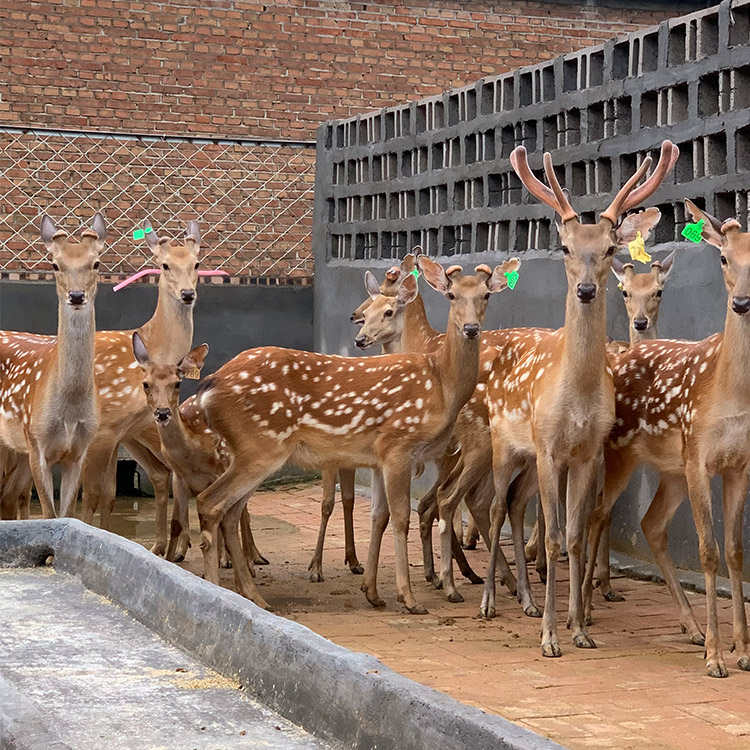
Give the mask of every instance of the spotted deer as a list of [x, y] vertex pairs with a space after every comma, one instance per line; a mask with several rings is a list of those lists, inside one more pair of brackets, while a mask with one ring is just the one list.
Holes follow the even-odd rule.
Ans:
[[[219, 571], [213, 550], [218, 526], [221, 522], [235, 570], [241, 569], [240, 592], [257, 603], [264, 604], [246, 567], [242, 568], [236, 521], [239, 510], [263, 479], [290, 459], [294, 464], [342, 468], [371, 467], [375, 470], [372, 507], [373, 530], [363, 586], [367, 599], [375, 606], [384, 606], [376, 587], [381, 533], [392, 516], [396, 553], [396, 575], [399, 600], [415, 615], [427, 611], [415, 600], [410, 583], [407, 545], [410, 511], [411, 470], [419, 463], [443, 453], [449, 441], [457, 413], [473, 392], [478, 373], [481, 326], [489, 297], [507, 286], [503, 265], [493, 270], [480, 264], [474, 276], [464, 276], [459, 266], [444, 267], [422, 256], [418, 266], [430, 285], [450, 300], [448, 330], [442, 347], [434, 354], [400, 354], [361, 358], [349, 358], [267, 347], [245, 351], [204, 380], [199, 390], [199, 406], [209, 426], [226, 442], [235, 459], [227, 471], [198, 497], [206, 579], [217, 583]], [[401, 284], [416, 295], [416, 279], [410, 275]]]
[[5, 448], [15, 453], [16, 469], [23, 469], [23, 454], [27, 457], [45, 518], [55, 517], [52, 465], [59, 464], [61, 468], [60, 513], [63, 517], [72, 515], [78, 490], [83, 459], [96, 431], [99, 417], [94, 373], [95, 301], [97, 286], [99, 258], [107, 234], [103, 217], [97, 212], [91, 228], [82, 232], [80, 241], [76, 241], [44, 214], [41, 224], [41, 237], [50, 255], [55, 277], [58, 306], [58, 327], [56, 336], [37, 336], [24, 333], [0, 332], [0, 440]]
[[[614, 370], [617, 393], [616, 421], [605, 448], [605, 487], [591, 523], [591, 542], [593, 551], [614, 504], [638, 464], [643, 461], [661, 472], [659, 486], [641, 525], [677, 605], [683, 630], [688, 632], [692, 642], [706, 647], [706, 670], [711, 677], [727, 677], [719, 631], [716, 592], [718, 549], [713, 527], [710, 480], [715, 475], [722, 476], [725, 553], [731, 584], [733, 607], [733, 644], [739, 668], [750, 672], [750, 645], [742, 591], [742, 520], [747, 492], [750, 461], [750, 238], [734, 218], [721, 222], [689, 201], [684, 202], [694, 221], [704, 221], [703, 240], [718, 248], [728, 300], [724, 331], [697, 342], [658, 341], [638, 343], [622, 356]], [[700, 558], [706, 581], [707, 627], [703, 634], [678, 579], [667, 545], [669, 523], [687, 494], [689, 498], [699, 538]], [[592, 573], [588, 565], [584, 584], [585, 608], [590, 617], [590, 585]]]
[[[657, 208], [619, 218], [653, 193], [673, 167], [679, 151], [669, 140], [663, 142], [658, 166], [642, 186], [636, 187], [652, 164], [648, 156], [615, 197], [596, 224], [582, 224], [557, 179], [549, 152], [544, 154], [544, 168], [549, 188], [530, 171], [524, 146], [517, 147], [511, 154], [511, 165], [529, 192], [556, 211], [568, 286], [564, 327], [543, 335], [532, 345], [511, 347], [494, 360], [486, 392], [492, 441], [493, 471], [500, 518], [504, 518], [509, 485], [516, 469], [535, 468], [545, 523], [545, 547], [547, 558], [546, 598], [542, 624], [542, 656], [561, 656], [556, 624], [555, 591], [557, 561], [562, 546], [558, 513], [561, 475], [567, 471], [566, 509], [567, 515], [567, 541], [570, 563], [570, 592], [568, 620], [577, 648], [595, 648], [584, 623], [581, 591], [584, 556], [583, 536], [601, 467], [604, 441], [615, 418], [615, 392], [606, 349], [606, 300], [604, 290], [615, 253], [636, 238], [638, 231], [645, 240], [661, 216]], [[492, 529], [492, 545], [481, 610], [482, 616], [494, 616], [495, 567], [499, 549], [499, 522]], [[524, 560], [522, 528], [517, 515], [511, 514], [516, 560]], [[518, 566], [519, 595], [533, 604], [525, 564]]]
[[[111, 528], [111, 515], [115, 498], [117, 446], [122, 443], [147, 472], [154, 486], [156, 497], [156, 536], [152, 550], [155, 554], [164, 555], [168, 546], [167, 516], [170, 470], [160, 458], [160, 440], [146, 402], [140, 369], [133, 355], [132, 344], [133, 330], [99, 332], [96, 336], [95, 367], [100, 407], [100, 421], [96, 436], [86, 457], [83, 470], [83, 520], [92, 524], [96, 509], [100, 510], [102, 528]], [[157, 307], [152, 318], [137, 330], [150, 349], [152, 357], [158, 362], [177, 362], [191, 349], [193, 332], [193, 316], [199, 264], [200, 232], [196, 222], [191, 221], [186, 224], [186, 238], [182, 241], [159, 236], [153, 230], [146, 233], [147, 241], [160, 270]], [[186, 549], [178, 548], [175, 552], [177, 558], [183, 557]]]

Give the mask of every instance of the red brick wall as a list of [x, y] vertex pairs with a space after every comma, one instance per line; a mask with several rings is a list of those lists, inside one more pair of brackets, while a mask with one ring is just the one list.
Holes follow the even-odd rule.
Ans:
[[155, 131], [162, 133], [313, 139], [317, 124], [330, 117], [342, 117], [431, 94], [524, 64], [538, 62], [662, 20], [668, 13], [615, 9], [588, 9], [575, 5], [507, 0], [493, 2], [415, 0], [373, 3], [338, 0], [296, 0], [259, 3], [248, 0], [166, 0], [162, 2], [124, 2], [120, 0], [54, 0], [47, 2], [0, 0], [0, 125], [24, 125], [93, 130]]

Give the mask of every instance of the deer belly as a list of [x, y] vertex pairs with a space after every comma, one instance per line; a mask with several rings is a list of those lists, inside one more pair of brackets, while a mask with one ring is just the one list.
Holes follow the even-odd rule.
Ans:
[[710, 443], [711, 447], [706, 458], [706, 466], [710, 474], [715, 474], [729, 468], [739, 468], [745, 466], [750, 460], [750, 421], [745, 418], [725, 419], [721, 431]]
[[8, 414], [3, 410], [0, 414], [0, 438], [3, 444], [15, 451], [21, 453], [27, 453], [28, 449], [23, 425], [20, 419], [14, 418]]

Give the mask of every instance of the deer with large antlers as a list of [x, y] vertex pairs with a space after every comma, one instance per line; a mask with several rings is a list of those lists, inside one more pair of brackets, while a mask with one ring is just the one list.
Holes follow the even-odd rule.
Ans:
[[[219, 570], [213, 549], [220, 522], [235, 569], [240, 568], [240, 592], [263, 605], [247, 566], [243, 566], [236, 521], [241, 508], [263, 479], [290, 459], [296, 464], [341, 468], [368, 467], [376, 468], [372, 503], [373, 531], [363, 587], [368, 600], [376, 607], [384, 604], [377, 593], [378, 542], [390, 515], [394, 525], [398, 597], [412, 614], [425, 613], [411, 590], [407, 546], [410, 511], [411, 470], [419, 463], [443, 452], [450, 439], [455, 417], [474, 389], [478, 373], [481, 326], [489, 297], [508, 286], [503, 267], [478, 266], [476, 276], [463, 276], [458, 265], [446, 269], [424, 256], [418, 262], [427, 282], [450, 300], [448, 331], [442, 348], [433, 355], [401, 354], [362, 358], [346, 358], [269, 347], [245, 351], [204, 380], [199, 390], [199, 406], [209, 426], [226, 442], [235, 459], [227, 471], [198, 497], [206, 579], [217, 583]], [[401, 284], [415, 296], [416, 279], [410, 276]]]
[[[750, 234], [742, 232], [739, 222], [731, 218], [722, 223], [688, 200], [685, 205], [695, 221], [703, 221], [703, 240], [718, 248], [728, 299], [724, 331], [701, 341], [654, 341], [637, 344], [621, 357], [614, 372], [617, 391], [616, 421], [605, 448], [605, 487], [591, 523], [591, 542], [594, 555], [599, 537], [614, 504], [641, 460], [661, 471], [658, 489], [641, 525], [677, 605], [683, 631], [688, 631], [692, 642], [706, 647], [707, 673], [713, 677], [727, 677], [717, 619], [716, 588], [718, 549], [713, 527], [710, 480], [715, 474], [722, 477], [725, 544], [725, 557], [730, 576], [733, 606], [733, 644], [739, 668], [750, 672], [750, 644], [742, 590], [742, 519], [747, 492], [750, 461], [750, 262]], [[698, 533], [701, 563], [706, 580], [707, 626], [704, 637], [678, 579], [667, 545], [669, 523], [687, 494]], [[590, 616], [590, 585], [593, 572], [588, 564], [584, 589], [586, 614]]]
[[[504, 517], [508, 489], [515, 470], [534, 466], [545, 520], [545, 549], [547, 557], [546, 599], [542, 625], [542, 654], [553, 658], [561, 655], [556, 626], [555, 597], [556, 568], [562, 542], [558, 514], [561, 475], [567, 471], [567, 541], [570, 563], [569, 622], [577, 648], [595, 648], [584, 623], [582, 596], [584, 553], [584, 530], [600, 472], [604, 442], [615, 419], [615, 392], [606, 349], [606, 302], [604, 290], [616, 251], [635, 239], [639, 231], [644, 240], [661, 217], [657, 208], [619, 218], [653, 193], [673, 167], [679, 151], [670, 141], [664, 141], [658, 166], [642, 186], [636, 188], [652, 162], [648, 156], [594, 225], [582, 224], [557, 179], [549, 152], [543, 156], [548, 188], [530, 171], [524, 146], [514, 149], [510, 163], [529, 192], [557, 212], [568, 286], [564, 328], [542, 336], [532, 347], [513, 347], [495, 359], [488, 382], [486, 399], [489, 411], [496, 496], [500, 505], [499, 519]], [[481, 608], [483, 616], [494, 615], [495, 567], [499, 550], [500, 523], [494, 523], [490, 559]], [[522, 525], [511, 515], [516, 560], [524, 561]], [[525, 564], [518, 565], [519, 593], [532, 601]]]
[[0, 332], [0, 440], [5, 448], [19, 454], [15, 469], [24, 469], [23, 455], [27, 455], [45, 519], [55, 517], [52, 465], [59, 464], [61, 468], [60, 513], [63, 517], [72, 515], [79, 484], [82, 464], [88, 447], [95, 435], [98, 423], [98, 409], [94, 370], [95, 315], [94, 304], [97, 288], [99, 258], [106, 236], [105, 222], [98, 212], [94, 217], [92, 229], [83, 230], [80, 242], [74, 240], [63, 230], [57, 229], [48, 216], [42, 218], [41, 237], [51, 256], [58, 300], [58, 329], [55, 337], [9, 332]]
[[[156, 539], [151, 551], [164, 555], [167, 549], [167, 513], [170, 471], [160, 457], [160, 441], [143, 392], [141, 373], [132, 351], [132, 330], [99, 332], [96, 337], [96, 373], [101, 414], [98, 431], [86, 458], [83, 470], [83, 519], [91, 524], [96, 510], [100, 510], [102, 528], [110, 528], [115, 492], [117, 446], [122, 443], [147, 472], [154, 486], [156, 497]], [[186, 238], [182, 241], [159, 238], [154, 230], [146, 232], [147, 242], [161, 271], [158, 288], [158, 301], [154, 316], [137, 330], [149, 347], [153, 359], [158, 362], [177, 362], [191, 349], [193, 333], [193, 308], [196, 300], [200, 242], [200, 233], [196, 222], [190, 220], [186, 227]], [[176, 559], [183, 557], [190, 540], [183, 538], [177, 548]]]

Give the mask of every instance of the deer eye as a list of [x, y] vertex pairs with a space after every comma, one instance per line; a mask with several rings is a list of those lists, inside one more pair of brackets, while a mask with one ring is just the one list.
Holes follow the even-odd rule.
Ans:
[[144, 391], [148, 392], [149, 390], [149, 385], [146, 381], [142, 383]]
[[485, 300], [489, 300], [491, 296], [491, 293], [489, 292], [485, 294], [484, 297]]
[[197, 270], [199, 267], [200, 263], [198, 262], [196, 262], [194, 268]]
[[452, 301], [455, 300], [455, 296], [453, 293], [449, 292], [447, 294], [447, 298]]
[[722, 255], [721, 256], [720, 258], [722, 266], [723, 264], [725, 267], [728, 263], [726, 256]]
[[628, 297], [629, 296], [627, 291], [623, 290], [622, 295], [623, 293], [623, 297], [627, 299]]
[[384, 312], [384, 316], [387, 317], [392, 317], [394, 313], [393, 314], [393, 310], [389, 309], [388, 309]]
[[613, 245], [608, 248], [606, 253], [607, 257], [609, 257], [613, 256], [617, 249], [617, 247]]
[[180, 384], [179, 379], [174, 385], [174, 389], [177, 390], [180, 388]]
[[570, 251], [568, 247], [563, 245], [562, 247], [561, 245], [561, 250], [564, 255], [569, 255], [570, 253]]
[[53, 261], [52, 266], [52, 267], [55, 272], [59, 271], [59, 266], [55, 263]]
[[165, 271], [169, 271], [169, 265], [165, 263], [163, 264], [162, 265], [162, 269]]
[[657, 290], [656, 295], [657, 298], [661, 298], [662, 296], [663, 291], [661, 290]]
[[100, 266], [100, 262], [98, 261], [96, 261], [93, 265], [93, 269], [96, 270], [98, 270]]

